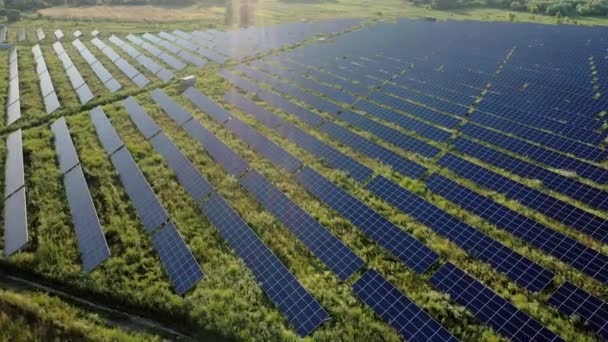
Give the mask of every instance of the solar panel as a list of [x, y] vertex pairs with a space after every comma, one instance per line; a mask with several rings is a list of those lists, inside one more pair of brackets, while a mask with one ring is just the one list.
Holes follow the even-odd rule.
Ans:
[[170, 66], [175, 69], [179, 71], [183, 70], [187, 65], [175, 57], [165, 52], [162, 52], [161, 54], [157, 56], [157, 57]]
[[249, 145], [254, 150], [265, 158], [271, 161], [275, 166], [284, 168], [290, 173], [294, 173], [302, 164], [299, 160], [269, 139], [264, 136], [254, 129], [236, 118], [232, 118], [224, 125], [229, 129], [238, 137]]
[[228, 103], [232, 104], [241, 110], [253, 116], [265, 125], [273, 129], [283, 123], [283, 120], [276, 116], [276, 115], [257, 105], [255, 102], [248, 99], [238, 93], [234, 91], [229, 91], [224, 94], [224, 101]]
[[57, 97], [56, 93], [53, 90], [53, 92], [46, 96], [43, 100], [45, 104], [46, 111], [49, 115], [55, 111], [60, 108], [60, 104]]
[[299, 147], [320, 158], [331, 167], [344, 171], [351, 177], [357, 181], [361, 182], [367, 179], [373, 174], [372, 170], [351, 158], [311, 135], [291, 124], [287, 123], [278, 128], [279, 134], [284, 137], [293, 141]]
[[192, 119], [192, 116], [177, 103], [173, 100], [160, 89], [155, 89], [151, 94], [152, 98], [172, 119], [179, 126], [181, 126], [188, 121]]
[[582, 319], [584, 324], [592, 330], [605, 338], [608, 338], [608, 305], [600, 299], [586, 292], [569, 282], [565, 282], [552, 294], [547, 303], [555, 307], [561, 312], [568, 316], [576, 315], [578, 318]]
[[21, 112], [20, 108], [21, 104], [19, 99], [8, 106], [7, 113], [7, 121], [6, 125], [9, 126], [13, 123], [17, 121], [21, 116]]
[[94, 96], [89, 88], [86, 84], [83, 84], [82, 86], [77, 89], [76, 88], [76, 92], [82, 105], [86, 104], [87, 103], [94, 98]]
[[227, 69], [221, 69], [218, 73], [224, 78], [235, 86], [236, 86], [246, 91], [251, 93], [255, 93], [259, 90], [258, 86], [247, 80], [238, 76], [231, 72]]
[[138, 75], [139, 73], [138, 71], [125, 60], [124, 59], [120, 59], [116, 61], [115, 62], [116, 66], [129, 78], [131, 79]]
[[97, 107], [90, 111], [90, 116], [93, 123], [98, 136], [106, 152], [110, 155], [117, 151], [119, 149], [124, 146], [124, 144], [116, 131], [111, 124], [105, 113], [103, 111], [101, 107]]
[[142, 55], [139, 55], [136, 59], [147, 69], [151, 72], [155, 74], [156, 74], [163, 70], [162, 67], [155, 62], [150, 58], [146, 56]]
[[78, 30], [74, 32], [73, 33], [74, 38], [78, 38], [82, 36], [83, 35], [81, 31]]
[[160, 58], [160, 56], [163, 52], [157, 48], [146, 42], [142, 42], [142, 44], [140, 44], [141, 47], [150, 53], [154, 56]]
[[132, 96], [123, 101], [123, 104], [127, 110], [130, 117], [142, 133], [146, 139], [149, 139], [162, 130], [148, 115], [145, 111], [136, 101]]
[[45, 70], [45, 72], [39, 75], [41, 91], [43, 97], [45, 97], [50, 94], [54, 92], [54, 87], [49, 74]]
[[[79, 165], [64, 175], [64, 181], [67, 198], [72, 216], [84, 269], [86, 272], [90, 272], [110, 256], [110, 252], [100, 223], [87, 186], [81, 167]], [[57, 149], [62, 148], [58, 145], [55, 145]]]
[[260, 98], [266, 102], [282, 110], [289, 114], [296, 116], [300, 120], [304, 122], [313, 127], [317, 127], [323, 123], [324, 119], [320, 115], [313, 113], [307, 109], [303, 107], [297, 105], [293, 103], [281, 96], [275, 93], [263, 90], [256, 92], [256, 96]]
[[299, 240], [332, 270], [342, 281], [346, 281], [353, 273], [363, 266], [364, 261], [360, 258], [349, 248], [312, 217], [298, 206], [264, 177], [255, 170], [252, 170], [240, 180], [240, 184], [257, 199], [260, 204], [265, 208], [293, 233], [297, 236]]
[[9, 256], [21, 250], [29, 241], [28, 234], [26, 200], [26, 189], [23, 187], [5, 200], [4, 207], [4, 255]]
[[184, 60], [189, 62], [197, 67], [202, 67], [206, 65], [207, 61], [191, 53], [184, 50], [181, 50], [177, 55], [184, 59]]
[[393, 170], [411, 178], [417, 178], [421, 176], [426, 172], [426, 168], [407, 159], [396, 153], [361, 136], [354, 133], [348, 129], [330, 122], [328, 122], [320, 127], [321, 131], [327, 134], [333, 139], [338, 141], [343, 144], [348, 146], [352, 149], [379, 161], [386, 165], [391, 166]]
[[361, 115], [348, 111], [346, 111], [338, 115], [338, 118], [359, 129], [370, 133], [402, 149], [420, 154], [420, 155], [428, 158], [432, 158], [438, 154], [441, 150], [422, 141], [409, 136]]
[[76, 49], [76, 50], [80, 52], [86, 49], [86, 46], [79, 40], [77, 39], [73, 41], [72, 44]]
[[61, 117], [51, 124], [51, 129], [54, 135], [55, 145], [59, 163], [60, 171], [64, 174], [80, 163], [74, 146], [64, 117]]
[[150, 80], [147, 78], [142, 74], [139, 74], [132, 79], [132, 80], [139, 88], [143, 88], [150, 83]]
[[500, 228], [512, 234], [533, 246], [549, 254], [596, 279], [604, 283], [608, 283], [608, 256], [600, 253], [567, 236], [548, 228], [543, 225], [466, 188], [438, 174], [434, 174], [426, 180], [429, 190], [438, 194], [468, 210]]
[[95, 30], [91, 32], [91, 35], [94, 37], [98, 36], [100, 33], [100, 31], [99, 30]]
[[425, 107], [378, 92], [373, 92], [369, 97], [369, 99], [375, 102], [407, 113], [422, 119], [447, 128], [455, 128], [460, 123], [461, 119], [452, 117], [438, 112]]
[[205, 95], [193, 87], [190, 87], [182, 94], [195, 105], [203, 112], [209, 115], [216, 121], [220, 123], [226, 122], [230, 117], [230, 115], [227, 110], [220, 106], [210, 99]]
[[9, 85], [7, 101], [8, 104], [11, 104], [18, 100], [20, 95], [19, 92], [19, 78], [15, 78], [9, 81]]
[[8, 135], [6, 139], [6, 150], [5, 173], [5, 189], [4, 198], [6, 198], [25, 185], [24, 174], [23, 154], [22, 135], [21, 129], [20, 129]]
[[170, 222], [152, 236], [152, 241], [155, 248], [175, 290], [181, 296], [190, 289], [204, 277], [203, 271], [173, 224]]
[[407, 233], [389, 221], [383, 216], [309, 167], [304, 167], [295, 177], [296, 181], [314, 196], [348, 220], [355, 226], [418, 273], [423, 273], [431, 267], [439, 257], [436, 253]]
[[202, 175], [163, 132], [161, 132], [149, 140], [157, 152], [162, 155], [169, 166], [176, 175], [180, 183], [195, 201], [199, 202], [213, 191], [212, 187]]
[[477, 319], [491, 326], [500, 334], [514, 341], [564, 341], [560, 337], [542, 325], [532, 317], [517, 308], [508, 301], [498, 295], [491, 290], [450, 263], [443, 265], [431, 278], [430, 283], [435, 287], [449, 294], [455, 302], [468, 308]]
[[140, 44], [141, 46], [144, 42], [143, 40], [138, 37], [131, 34], [127, 35], [129, 36], [126, 36], [127, 39], [139, 46]]
[[175, 78], [175, 75], [170, 71], [165, 69], [161, 69], [156, 75], [164, 82], [168, 82]]
[[64, 36], [63, 32], [59, 29], [57, 29], [54, 33], [55, 36], [57, 40], [61, 40]]
[[121, 89], [122, 87], [122, 86], [116, 79], [112, 78], [104, 83], [104, 86], [113, 93]]
[[550, 271], [526, 258], [462, 221], [395, 183], [379, 175], [367, 185], [366, 189], [408, 215], [427, 226], [440, 235], [447, 238], [468, 252], [472, 256], [490, 264], [498, 271], [503, 273], [516, 282], [530, 291], [537, 292], [543, 289], [552, 281], [554, 274]]
[[136, 210], [138, 216], [141, 220], [147, 232], [150, 233], [156, 228], [164, 224], [169, 218], [166, 212], [162, 206], [134, 160], [127, 149], [123, 147], [110, 156], [114, 166], [118, 172], [124, 188]]
[[47, 67], [45, 62], [42, 56], [41, 56], [37, 59], [36, 64], [36, 71], [39, 76], [45, 73], [48, 73]]
[[95, 62], [95, 63], [91, 65], [91, 66], [93, 70], [101, 81], [103, 83], [105, 83], [113, 78], [113, 77], [109, 72], [101, 63], [102, 62]]
[[373, 309], [376, 314], [389, 323], [405, 339], [409, 341], [459, 341], [452, 334], [413, 302], [391, 283], [385, 279], [376, 271], [369, 269], [353, 285], [352, 290], [362, 301]]
[[223, 199], [220, 195], [214, 193], [209, 200], [201, 205], [201, 209], [231, 247], [245, 263], [270, 299], [280, 311], [284, 314], [291, 325], [301, 337], [308, 335], [329, 318], [328, 314], [321, 306], [307, 291], [272, 252]]
[[243, 174], [249, 166], [247, 162], [244, 160], [228, 147], [213, 134], [206, 129], [196, 120], [192, 120], [183, 126], [183, 127], [190, 135], [200, 143], [214, 160], [227, 172], [237, 177]]

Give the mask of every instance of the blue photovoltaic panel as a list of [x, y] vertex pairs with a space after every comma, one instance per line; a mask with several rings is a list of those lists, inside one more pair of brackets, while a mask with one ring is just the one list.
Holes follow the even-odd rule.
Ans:
[[507, 197], [516, 200], [522, 204], [529, 207], [577, 230], [582, 232], [603, 242], [608, 242], [608, 221], [541, 192], [511, 180], [499, 174], [481, 167], [463, 159], [451, 154], [447, 154], [437, 162], [440, 165], [448, 168], [461, 176], [489, 189], [502, 193]]
[[155, 89], [151, 94], [152, 98], [172, 119], [179, 126], [181, 126], [188, 121], [193, 117], [176, 102], [167, 95], [160, 89]]
[[224, 102], [230, 103], [234, 105], [241, 110], [253, 116], [258, 120], [268, 127], [273, 128], [278, 126], [283, 123], [283, 120], [278, 117], [274, 114], [263, 108], [259, 106], [253, 101], [246, 98], [238, 93], [234, 91], [229, 91], [224, 94]]
[[376, 270], [367, 270], [353, 285], [353, 291], [364, 303], [372, 308], [376, 314], [389, 323], [405, 339], [409, 341], [459, 341], [451, 333], [413, 302], [391, 283], [385, 279]]
[[78, 166], [64, 175], [64, 182], [66, 194], [70, 209], [77, 238], [82, 261], [85, 272], [90, 272], [110, 256], [110, 252], [104, 234], [91, 198], [85, 178], [81, 168]]
[[308, 335], [329, 318], [328, 314], [321, 306], [307, 291], [272, 252], [223, 199], [220, 195], [214, 193], [209, 200], [202, 204], [201, 208], [210, 221], [218, 230], [222, 236], [252, 272], [269, 298], [286, 317], [290, 323], [301, 337]]
[[378, 118], [391, 123], [396, 124], [405, 129], [413, 131], [429, 139], [441, 142], [448, 140], [451, 137], [452, 133], [440, 129], [435, 126], [410, 118], [406, 115], [395, 112], [368, 101], [363, 100], [358, 102], [354, 105], [354, 109], [365, 111], [371, 115]]
[[96, 130], [99, 138], [106, 152], [111, 155], [113, 153], [123, 146], [124, 144], [116, 131], [103, 111], [101, 107], [97, 107], [90, 111], [90, 116]]
[[213, 191], [212, 187], [208, 182], [201, 174], [164, 133], [165, 132], [161, 132], [150, 140], [151, 143], [157, 152], [163, 156], [169, 166], [176, 175], [180, 183], [195, 201], [198, 202]]
[[347, 111], [339, 114], [338, 118], [359, 129], [370, 133], [402, 149], [420, 154], [422, 156], [429, 158], [436, 156], [441, 150], [422, 141], [411, 137], [403, 133], [358, 114], [356, 114], [350, 111]]
[[6, 142], [6, 149], [5, 174], [5, 188], [4, 199], [10, 195], [25, 185], [24, 174], [23, 149], [22, 138], [22, 130], [20, 129], [8, 135]]
[[255, 94], [260, 98], [271, 105], [280, 109], [284, 111], [289, 114], [294, 115], [302, 121], [313, 127], [317, 127], [323, 123], [324, 119], [319, 115], [312, 112], [305, 108], [295, 104], [287, 99], [275, 93], [269, 91], [261, 90]]
[[153, 244], [167, 273], [175, 291], [181, 296], [185, 293], [204, 277], [203, 271], [173, 224], [169, 222], [152, 237]]
[[462, 133], [480, 140], [482, 140], [539, 162], [555, 168], [576, 172], [580, 176], [596, 182], [602, 184], [608, 183], [608, 170], [599, 167], [546, 149], [511, 137], [470, 124], [466, 124], [461, 130]]
[[450, 263], [443, 265], [431, 278], [430, 282], [433, 286], [444, 292], [448, 293], [455, 302], [468, 308], [477, 319], [493, 327], [497, 332], [513, 341], [527, 342], [532, 341], [564, 341], [560, 337], [542, 325], [532, 317], [516, 308], [513, 304], [501, 297], [485, 286]]
[[78, 157], [75, 149], [64, 117], [62, 117], [51, 124], [51, 130], [53, 131], [55, 140], [55, 146], [59, 162], [60, 170], [64, 174], [79, 163]]
[[302, 165], [299, 160], [280, 147], [272, 141], [264, 136], [254, 129], [236, 118], [231, 118], [231, 120], [226, 123], [226, 127], [231, 130], [234, 134], [249, 145], [254, 150], [265, 158], [271, 161], [275, 166], [285, 168], [289, 173], [293, 173]]
[[461, 137], [452, 141], [452, 144], [457, 150], [490, 164], [525, 178], [541, 180], [545, 187], [585, 203], [592, 207], [604, 210], [608, 210], [608, 195], [605, 191], [595, 188], [576, 180], [544, 168], [495, 150]]
[[497, 203], [492, 200], [477, 193], [438, 174], [433, 174], [427, 181], [428, 189], [438, 194], [468, 210], [500, 228], [510, 233], [537, 248], [549, 254], [596, 279], [603, 283], [608, 283], [608, 256], [598, 252], [563, 234], [549, 228], [533, 220]]
[[377, 196], [418, 221], [424, 224], [439, 234], [449, 239], [475, 257], [492, 265], [496, 270], [505, 274], [511, 279], [527, 289], [534, 292], [540, 291], [552, 281], [554, 274], [548, 270], [526, 258], [455, 217], [450, 215], [439, 208], [384, 177], [377, 176], [365, 188]]
[[436, 253], [397, 226], [353, 196], [310, 168], [305, 166], [296, 176], [296, 181], [317, 198], [353, 224], [372, 239], [385, 248], [407, 265], [419, 273], [423, 273], [431, 267], [439, 257]]
[[214, 135], [206, 129], [197, 121], [192, 120], [183, 126], [183, 127], [190, 135], [198, 141], [215, 161], [222, 166], [225, 171], [237, 177], [243, 174], [249, 166], [248, 163], [235, 153]]
[[289, 123], [286, 123], [278, 128], [279, 134], [286, 138], [291, 140], [299, 147], [305, 150], [326, 162], [330, 167], [341, 170], [354, 179], [361, 182], [367, 179], [373, 174], [372, 170], [355, 160], [351, 158], [318, 139], [295, 126]]
[[149, 184], [146, 180], [136, 163], [127, 149], [123, 147], [111, 156], [112, 163], [118, 172], [123, 186], [133, 205], [147, 232], [150, 233], [156, 228], [165, 223], [169, 217], [157, 198]]
[[421, 176], [426, 172], [426, 168], [409, 160], [394, 152], [363, 137], [358, 135], [346, 128], [330, 122], [328, 122], [320, 127], [320, 130], [328, 134], [333, 139], [338, 141], [343, 144], [348, 146], [354, 150], [360, 152], [389, 166], [395, 171], [412, 178], [417, 178]]
[[4, 203], [4, 255], [9, 256], [17, 252], [27, 244], [29, 240], [27, 220], [26, 197], [26, 191], [25, 187], [23, 187], [6, 199]]
[[215, 120], [220, 123], [226, 122], [230, 117], [228, 111], [223, 108], [210, 99], [205, 95], [196, 89], [192, 87], [190, 87], [182, 94], [187, 98], [203, 112], [211, 116]]
[[584, 324], [592, 330], [605, 338], [608, 338], [608, 305], [598, 298], [586, 292], [569, 282], [565, 282], [552, 294], [547, 303], [555, 307], [561, 312], [568, 316], [576, 315], [578, 318], [582, 319]]
[[165, 52], [164, 52], [157, 56], [160, 59], [173, 68], [179, 71], [183, 70], [187, 65], [175, 57]]
[[251, 82], [240, 77], [231, 72], [227, 69], [223, 69], [218, 72], [223, 77], [234, 85], [248, 92], [252, 93], [256, 93], [259, 89], [256, 85]]
[[132, 96], [123, 101], [123, 104], [127, 110], [128, 114], [142, 134], [147, 140], [154, 136], [156, 134], [162, 130], [154, 121], [136, 101]]
[[334, 236], [323, 226], [298, 206], [264, 177], [254, 170], [252, 170], [240, 180], [240, 184], [250, 193], [274, 216], [293, 233], [321, 260], [343, 281], [347, 280], [353, 273], [363, 266], [364, 261], [360, 258], [340, 240]]

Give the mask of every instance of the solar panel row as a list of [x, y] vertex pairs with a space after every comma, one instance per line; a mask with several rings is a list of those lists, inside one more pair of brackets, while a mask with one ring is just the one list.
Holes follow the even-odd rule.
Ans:
[[26, 195], [24, 173], [23, 154], [22, 131], [20, 129], [8, 135], [6, 141], [5, 181], [4, 204], [4, 255], [9, 256], [21, 250], [29, 241], [27, 222]]
[[140, 88], [144, 87], [150, 83], [149, 79], [135, 68], [126, 60], [119, 55], [109, 46], [103, 42], [98, 38], [94, 38], [91, 42], [105, 55], [114, 63], [119, 70]]
[[516, 200], [522, 204], [575, 229], [603, 242], [608, 241], [608, 221], [601, 218], [541, 192], [527, 187], [510, 179], [465, 160], [452, 154], [447, 154], [438, 161], [438, 165], [448, 168], [457, 174], [478, 184], [484, 187], [503, 194], [507, 197]]
[[38, 41], [41, 41], [45, 39], [46, 37], [45, 33], [44, 32], [41, 28], [37, 28], [36, 30], [36, 34]]
[[7, 118], [6, 125], [9, 126], [21, 118], [21, 104], [20, 97], [19, 78], [18, 59], [18, 55], [17, 48], [13, 47], [9, 51], [9, 83], [7, 103], [6, 102], [7, 110]]
[[36, 64], [36, 68], [39, 78], [41, 91], [47, 114], [50, 114], [56, 111], [60, 106], [50, 75], [47, 69], [45, 61], [41, 50], [39, 45], [35, 45], [32, 50]]
[[485, 286], [450, 263], [446, 263], [430, 279], [431, 284], [440, 290], [448, 293], [454, 301], [468, 308], [477, 319], [491, 326], [499, 333], [514, 341], [563, 341], [563, 339], [545, 327], [537, 321]]
[[69, 78], [73, 88], [76, 92], [82, 105], [83, 105], [90, 101], [94, 96], [83, 78], [77, 68], [73, 63], [71, 59], [60, 42], [58, 41], [53, 44], [53, 48], [61, 61], [62, 59], [63, 66], [65, 71]]
[[401, 211], [427, 226], [440, 235], [447, 238], [465, 250], [472, 256], [490, 264], [499, 272], [504, 274], [517, 283], [530, 291], [537, 292], [542, 290], [552, 281], [554, 274], [549, 270], [537, 264], [457, 218], [447, 213], [438, 207], [384, 177], [378, 176], [367, 185], [366, 189]]
[[80, 40], [77, 39], [72, 42], [72, 44], [90, 66], [94, 72], [100, 80], [109, 91], [113, 93], [121, 89], [122, 85], [115, 79], [103, 65], [89, 50]]
[[375, 270], [368, 270], [354, 283], [352, 288], [355, 293], [361, 300], [372, 308], [376, 313], [398, 331], [403, 338], [409, 341], [459, 341], [453, 335], [413, 302], [392, 284], [385, 279]]
[[164, 82], [169, 82], [176, 76], [170, 71], [161, 66], [150, 58], [146, 56], [141, 53], [135, 48], [128, 43], [113, 35], [108, 39], [116, 45], [130, 56], [136, 60], [142, 65], [149, 71], [154, 74], [158, 77]]
[[194, 286], [204, 275], [198, 263], [177, 231], [174, 225], [169, 219], [168, 215], [139, 168], [101, 108], [97, 106], [90, 114], [99, 138], [119, 175], [122, 184], [147, 232], [151, 237], [154, 246], [176, 292], [181, 295]]
[[570, 265], [574, 268], [604, 283], [608, 283], [608, 256], [598, 252], [567, 236], [550, 229], [535, 221], [497, 203], [492, 200], [446, 178], [434, 173], [427, 181], [427, 186], [431, 191], [440, 195], [479, 216], [491, 223], [543, 251]]

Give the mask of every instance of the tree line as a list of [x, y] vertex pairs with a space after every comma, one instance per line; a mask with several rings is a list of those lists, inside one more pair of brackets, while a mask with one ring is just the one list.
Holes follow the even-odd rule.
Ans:
[[536, 14], [543, 14], [561, 17], [588, 16], [608, 16], [608, 0], [412, 0], [415, 5], [429, 6], [434, 9], [443, 10], [458, 8], [485, 7], [505, 9], [515, 11], [525, 11]]

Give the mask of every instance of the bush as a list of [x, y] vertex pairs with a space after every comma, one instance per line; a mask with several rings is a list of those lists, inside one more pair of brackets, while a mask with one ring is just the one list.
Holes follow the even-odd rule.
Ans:
[[4, 8], [0, 8], [0, 16], [3, 17], [7, 16], [7, 10]]
[[514, 13], [510, 12], [508, 14], [508, 20], [512, 22], [514, 22], [516, 17], [516, 15]]
[[18, 21], [21, 19], [21, 12], [15, 9], [9, 9], [7, 13], [7, 19], [9, 22], [13, 22]]

